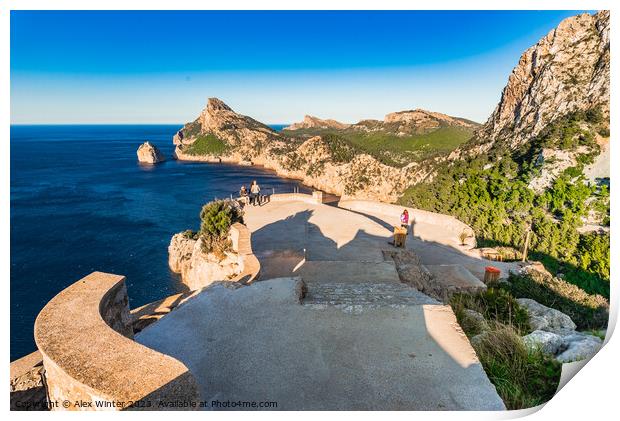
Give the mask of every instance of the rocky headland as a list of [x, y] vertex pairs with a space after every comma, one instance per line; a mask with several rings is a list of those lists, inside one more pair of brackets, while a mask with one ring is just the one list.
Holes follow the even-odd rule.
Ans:
[[215, 282], [230, 282], [243, 271], [243, 261], [238, 253], [233, 250], [227, 250], [221, 255], [211, 252], [205, 251], [204, 240], [200, 238], [196, 238], [186, 233], [178, 233], [173, 236], [168, 248], [170, 269], [174, 272], [181, 275], [182, 282], [192, 291], [201, 289], [210, 285]]
[[[420, 110], [389, 114], [384, 122], [366, 120], [354, 125], [347, 125], [330, 120], [322, 120], [307, 116], [302, 123], [295, 124], [285, 129], [290, 135], [277, 132], [252, 118], [237, 113], [217, 98], [210, 98], [206, 107], [195, 122], [189, 123], [174, 136], [176, 159], [210, 162], [250, 163], [272, 169], [282, 176], [301, 180], [306, 185], [344, 197], [394, 202], [405, 188], [426, 175], [425, 166], [418, 162], [411, 162], [403, 166], [388, 165], [370, 153], [361, 149], [340, 135], [341, 131], [389, 134], [394, 137], [416, 133], [425, 133], [432, 129], [452, 125], [471, 129], [476, 124], [437, 113], [432, 113]], [[337, 129], [336, 133], [315, 134], [315, 129], [326, 130]]]

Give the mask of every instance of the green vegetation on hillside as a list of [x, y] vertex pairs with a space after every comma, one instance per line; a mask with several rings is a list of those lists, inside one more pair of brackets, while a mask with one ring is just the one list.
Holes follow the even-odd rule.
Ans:
[[348, 145], [356, 148], [354, 153], [367, 153], [386, 165], [401, 167], [413, 161], [419, 161], [442, 154], [447, 154], [471, 138], [472, 134], [471, 129], [456, 127], [442, 127], [428, 133], [405, 136], [399, 136], [393, 133], [384, 131], [376, 131], [368, 132], [350, 129], [341, 130], [327, 129], [305, 129], [281, 132], [286, 136], [303, 136], [318, 135], [335, 137], [345, 140]]
[[228, 147], [224, 141], [215, 136], [211, 134], [202, 134], [197, 137], [195, 141], [191, 145], [187, 146], [182, 151], [191, 155], [220, 155], [224, 153], [228, 150]]
[[[460, 325], [469, 338], [484, 369], [508, 409], [521, 409], [536, 406], [546, 402], [552, 398], [557, 388], [561, 373], [561, 364], [552, 357], [542, 353], [540, 349], [528, 349], [520, 336], [531, 332], [527, 311], [520, 307], [511, 293], [499, 287], [490, 287], [485, 291], [474, 295], [464, 294], [456, 294], [451, 298], [450, 303]], [[477, 319], [466, 312], [473, 311], [481, 314]]]
[[578, 330], [599, 329], [606, 329], [609, 317], [609, 305], [606, 299], [600, 295], [589, 294], [577, 286], [558, 278], [532, 274], [528, 275], [520, 275], [510, 274], [509, 281], [501, 286], [517, 298], [530, 298], [546, 306], [556, 309], [569, 316], [577, 326]]
[[460, 161], [440, 168], [432, 182], [419, 184], [408, 189], [400, 200], [402, 204], [452, 215], [472, 226], [481, 245], [505, 245], [519, 248], [523, 246], [526, 231], [531, 227], [530, 257], [541, 260], [549, 270], [562, 273], [567, 281], [573, 283], [589, 293], [609, 297], [609, 234], [580, 234], [577, 230], [582, 224], [581, 217], [586, 216], [590, 209], [597, 209], [605, 214], [604, 222], [609, 223], [609, 193], [607, 188], [587, 185], [582, 174], [583, 164], [588, 158], [587, 154], [577, 167], [567, 169], [545, 193], [537, 194], [528, 187], [528, 182], [541, 171], [534, 162], [542, 147], [554, 145], [570, 150], [582, 145], [595, 150], [591, 127], [598, 125], [583, 113], [574, 113], [549, 126], [540, 136], [528, 143], [527, 147], [512, 154], [499, 150], [492, 150], [487, 154], [468, 161]]

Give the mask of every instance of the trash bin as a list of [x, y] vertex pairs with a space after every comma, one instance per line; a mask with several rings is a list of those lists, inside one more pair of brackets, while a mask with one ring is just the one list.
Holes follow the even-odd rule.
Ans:
[[484, 283], [487, 284], [494, 283], [498, 281], [501, 273], [501, 270], [495, 267], [491, 266], [490, 266], [485, 267]]

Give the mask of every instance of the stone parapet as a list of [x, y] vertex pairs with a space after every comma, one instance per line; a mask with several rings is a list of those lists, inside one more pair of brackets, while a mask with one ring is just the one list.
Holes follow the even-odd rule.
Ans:
[[197, 402], [199, 398], [198, 387], [194, 378], [185, 365], [170, 356], [155, 351], [132, 340], [133, 333], [124, 276], [94, 272], [65, 289], [52, 299], [39, 314], [35, 323], [35, 340], [42, 357], [50, 401], [59, 403], [53, 410], [188, 409], [174, 404], [180, 402]]
[[260, 263], [252, 251], [251, 242], [251, 234], [249, 229], [244, 225], [240, 223], [234, 223], [230, 229], [230, 235], [233, 250], [238, 253], [240, 262], [243, 268], [242, 272], [233, 281], [249, 284], [258, 278], [260, 271]]

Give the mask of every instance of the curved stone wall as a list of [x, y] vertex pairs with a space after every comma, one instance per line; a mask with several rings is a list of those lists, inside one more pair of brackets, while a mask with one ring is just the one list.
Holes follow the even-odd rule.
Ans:
[[242, 272], [232, 281], [246, 284], [250, 284], [258, 278], [260, 271], [260, 262], [254, 254], [251, 245], [251, 234], [249, 229], [244, 225], [240, 223], [236, 223], [231, 226], [230, 235], [233, 250], [237, 252], [239, 256], [239, 261], [243, 268]]
[[124, 276], [94, 272], [65, 289], [56, 296], [45, 306], [36, 319], [34, 332], [36, 344], [43, 358], [49, 397], [57, 410], [190, 409], [186, 404], [199, 401], [198, 387], [194, 378], [185, 365], [173, 358], [148, 348], [132, 340], [133, 333]]

